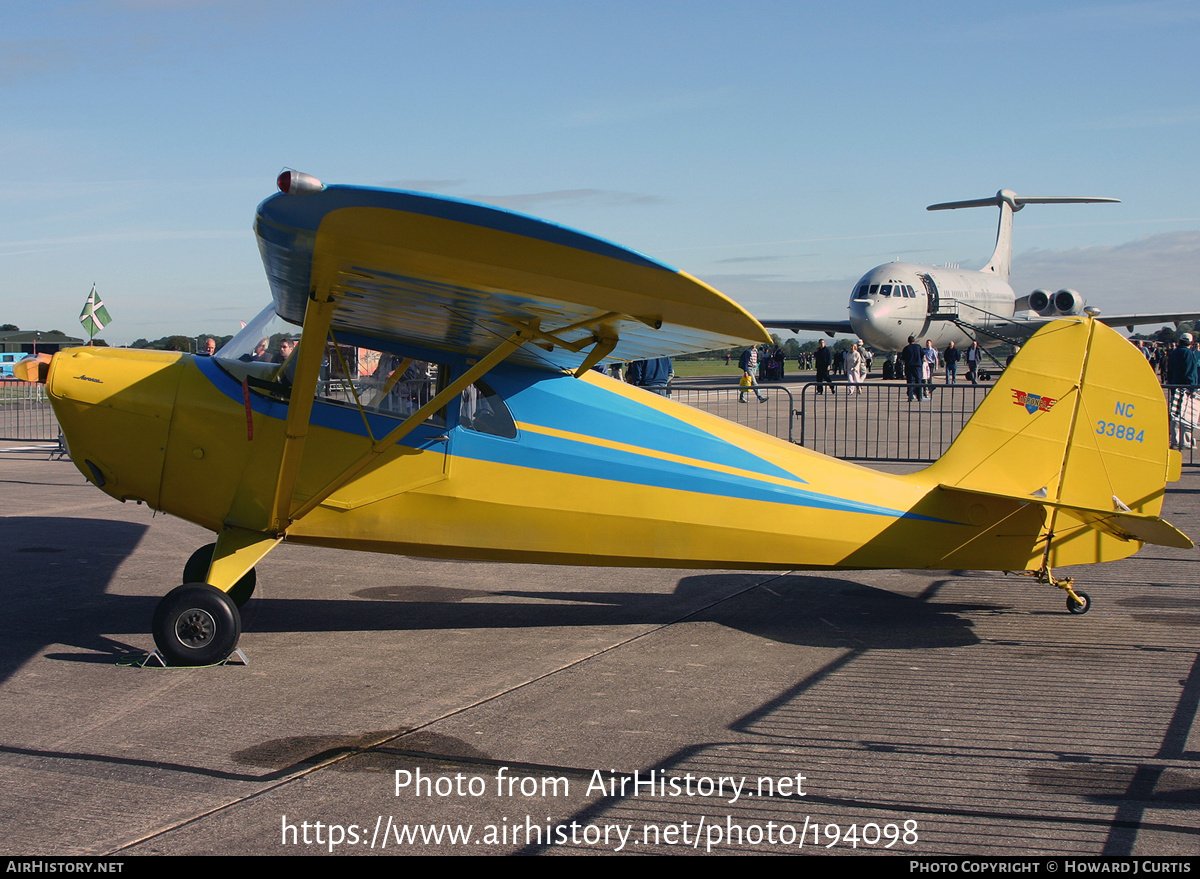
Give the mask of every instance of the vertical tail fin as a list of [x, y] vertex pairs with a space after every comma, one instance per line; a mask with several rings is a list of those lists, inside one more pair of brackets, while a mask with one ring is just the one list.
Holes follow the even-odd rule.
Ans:
[[1011, 266], [1013, 226], [1013, 214], [1028, 204], [1043, 204], [1119, 202], [1119, 199], [1103, 197], [1037, 197], [1019, 196], [1011, 190], [1001, 189], [994, 197], [936, 204], [926, 207], [931, 211], [987, 206], [999, 206], [1000, 213], [995, 250], [990, 260], [980, 271], [994, 273], [1004, 281], [1009, 282]]
[[[946, 454], [924, 473], [945, 488], [1011, 498], [1041, 505], [1110, 539], [1190, 547], [1191, 540], [1159, 517], [1166, 482], [1179, 477], [1180, 455], [1169, 449], [1167, 406], [1160, 386], [1143, 356], [1119, 334], [1090, 317], [1054, 320], [1033, 337], [1002, 375]], [[1093, 533], [1095, 559], [1080, 556], [1078, 544], [1056, 564], [1080, 562], [1104, 558], [1100, 536]]]

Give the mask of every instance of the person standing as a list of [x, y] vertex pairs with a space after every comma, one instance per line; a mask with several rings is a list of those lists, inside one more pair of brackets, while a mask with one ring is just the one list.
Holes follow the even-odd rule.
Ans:
[[846, 393], [853, 395], [859, 392], [865, 373], [865, 361], [856, 343], [844, 352], [844, 366], [849, 384]]
[[669, 384], [674, 375], [671, 360], [667, 356], [648, 360], [634, 361], [629, 364], [625, 380], [629, 383], [665, 397], [670, 397]]
[[921, 384], [922, 368], [925, 361], [923, 350], [915, 340], [915, 336], [909, 335], [908, 344], [901, 352], [901, 360], [904, 365], [905, 377], [907, 384], [908, 402], [921, 400]]
[[967, 364], [968, 376], [973, 385], [978, 385], [978, 372], [982, 357], [982, 351], [977, 341], [973, 341], [971, 347], [966, 351], [965, 358]]
[[832, 359], [831, 351], [826, 346], [824, 339], [818, 341], [818, 347], [815, 353], [815, 361], [817, 388], [817, 394], [823, 394], [825, 385], [829, 385], [831, 393], [836, 395], [836, 390], [830, 379], [830, 367]]
[[1171, 388], [1170, 424], [1171, 428], [1171, 449], [1190, 449], [1194, 447], [1193, 431], [1197, 415], [1195, 401], [1196, 387], [1200, 382], [1200, 353], [1193, 348], [1193, 336], [1184, 332], [1167, 358], [1167, 383]]
[[933, 376], [938, 364], [939, 358], [938, 353], [931, 340], [927, 339], [925, 346], [922, 350], [922, 354], [924, 359], [923, 370], [923, 396], [927, 399], [932, 397], [932, 392]]
[[954, 341], [951, 341], [943, 354], [943, 359], [945, 363], [946, 373], [946, 385], [955, 384], [958, 364], [961, 358], [961, 352], [957, 349]]
[[743, 352], [739, 361], [739, 367], [743, 373], [740, 383], [739, 403], [747, 403], [746, 394], [752, 388], [760, 403], [766, 400], [758, 387], [757, 376], [759, 361], [759, 354], [757, 346], [751, 346]]

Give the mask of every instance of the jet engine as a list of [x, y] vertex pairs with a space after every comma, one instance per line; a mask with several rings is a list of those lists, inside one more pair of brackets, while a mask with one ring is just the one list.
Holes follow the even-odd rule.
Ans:
[[1028, 302], [1028, 308], [1045, 317], [1051, 316], [1054, 312], [1054, 304], [1049, 291], [1042, 289], [1035, 290], [1026, 297]]
[[1077, 315], [1082, 313], [1085, 305], [1084, 299], [1077, 291], [1070, 289], [1062, 289], [1055, 294], [1053, 300], [1055, 313], [1066, 315]]

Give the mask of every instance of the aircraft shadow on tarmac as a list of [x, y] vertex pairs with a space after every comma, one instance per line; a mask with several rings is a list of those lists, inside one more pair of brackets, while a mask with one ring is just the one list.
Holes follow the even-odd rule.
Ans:
[[111, 662], [114, 656], [138, 654], [138, 650], [107, 637], [102, 633], [131, 630], [128, 613], [144, 614], [140, 600], [105, 594], [116, 570], [136, 548], [147, 530], [147, 526], [110, 520], [37, 517], [0, 517], [0, 567], [4, 571], [6, 605], [0, 651], [0, 681], [7, 680], [23, 663], [52, 644], [64, 644], [86, 650], [95, 661]]
[[[712, 621], [782, 643], [815, 647], [901, 649], [966, 646], [977, 642], [970, 623], [962, 614], [982, 609], [999, 610], [993, 605], [945, 603], [904, 596], [856, 582], [806, 575], [790, 575], [770, 580], [769, 593], [757, 587], [731, 599], [708, 601], [696, 611], [688, 592], [719, 593], [725, 575], [685, 577], [674, 595], [607, 592], [521, 592], [508, 590], [491, 593], [498, 599], [518, 597], [529, 601], [486, 600], [487, 593], [444, 587], [420, 587], [406, 600], [380, 597], [380, 591], [398, 596], [403, 590], [382, 587], [358, 593], [360, 599], [253, 598], [243, 611], [247, 633], [447, 630], [617, 626]], [[56, 596], [43, 596], [57, 607], [50, 619], [31, 603], [26, 633], [46, 643], [66, 643], [86, 649], [86, 654], [55, 654], [52, 658], [75, 661], [109, 661], [137, 651], [102, 634], [147, 627], [159, 598], [103, 594], [104, 583], [93, 573]]]
[[[942, 704], [928, 709], [918, 675], [897, 689], [894, 681], [870, 677], [882, 668], [870, 658], [895, 645], [881, 639], [849, 649], [729, 724], [730, 740], [699, 742], [682, 748], [641, 769], [643, 782], [650, 770], [678, 779], [750, 772], [750, 781], [767, 766], [778, 778], [797, 768], [835, 776], [842, 772], [857, 781], [831, 794], [810, 790], [801, 796], [771, 795], [767, 801], [747, 800], [739, 821], [807, 822], [806, 814], [824, 814], [826, 821], [919, 819], [923, 827], [940, 827], [940, 837], [921, 853], [1013, 853], [1023, 825], [1033, 838], [1068, 832], [1082, 852], [1119, 856], [1134, 855], [1142, 833], [1156, 832], [1155, 840], [1186, 840], [1194, 834], [1192, 817], [1200, 807], [1196, 772], [1180, 762], [1200, 761], [1200, 752], [1188, 748], [1189, 734], [1200, 711], [1200, 656], [1194, 661], [1154, 756], [1121, 753], [1122, 740], [1107, 741], [1097, 754], [1088, 753], [1090, 734], [1080, 731], [1083, 742], [1067, 739], [1057, 751], [1034, 733], [1044, 706], [1025, 698], [1030, 717], [1013, 719], [1008, 699], [986, 708], [996, 695], [989, 677], [1013, 689], [1013, 704], [1020, 704], [1028, 683], [1002, 667], [977, 669], [971, 686], [964, 679], [952, 690], [941, 690]], [[708, 806], [615, 793], [596, 800], [566, 818], [560, 824], [677, 824], [686, 818], [695, 827], [721, 814]], [[883, 599], [880, 614], [902, 632], [919, 618], [897, 616], [905, 605]], [[974, 730], [949, 744], [937, 727], [964, 724]], [[519, 853], [535, 854], [551, 850], [551, 844], [529, 843]], [[740, 845], [717, 845], [717, 853], [737, 852]], [[1070, 717], [1075, 707], [1064, 702], [1058, 709]], [[855, 694], [865, 682], [875, 695]], [[976, 687], [993, 691], [988, 698], [975, 695]], [[1098, 810], [1079, 809], [1079, 802], [1096, 804]], [[922, 632], [923, 647], [937, 646]], [[946, 582], [932, 584], [923, 599]], [[916, 660], [925, 668], [931, 657]]]
[[[967, 645], [977, 642], [965, 613], [995, 606], [938, 602], [929, 593], [916, 599], [852, 580], [828, 578], [817, 574], [754, 575], [714, 573], [683, 577], [673, 593], [495, 590], [491, 592], [434, 585], [383, 586], [358, 590], [352, 598], [279, 598], [280, 586], [264, 588], [244, 609], [246, 632], [404, 631], [471, 628], [490, 629], [715, 622], [783, 643], [821, 647], [900, 649]], [[109, 662], [145, 652], [110, 637], [109, 633], [147, 630], [160, 596], [117, 595], [106, 592], [118, 567], [137, 547], [147, 529], [144, 525], [109, 520], [38, 517], [0, 518], [0, 561], [8, 577], [7, 635], [0, 650], [0, 680], [6, 679], [24, 662], [53, 643], [79, 648], [79, 652], [57, 652], [49, 658], [83, 662]]]
[[[707, 573], [684, 576], [672, 593], [498, 589], [490, 592], [437, 585], [369, 587], [339, 599], [273, 597], [288, 587], [276, 584], [246, 605], [247, 632], [307, 632], [518, 628], [712, 622], [780, 643], [840, 650], [838, 657], [736, 719], [728, 729], [741, 740], [697, 742], [654, 763], [673, 774], [709, 765], [756, 765], [763, 748], [812, 757], [825, 752], [838, 759], [848, 754], [835, 733], [825, 742], [795, 724], [797, 709], [809, 710], [827, 682], [878, 652], [968, 647], [980, 644], [969, 616], [1010, 610], [1000, 599], [977, 604], [946, 601], [937, 596], [948, 580], [933, 581], [919, 596], [869, 586], [870, 572], [850, 580], [810, 574]], [[143, 652], [105, 633], [139, 631], [148, 624], [159, 596], [118, 596], [106, 592], [121, 563], [137, 548], [147, 529], [143, 525], [94, 519], [11, 517], [0, 520], [0, 561], [8, 575], [8, 606], [0, 655], [0, 681], [54, 643], [75, 649], [46, 655], [61, 661], [110, 662]], [[1058, 765], [1039, 761], [1054, 755], [1029, 752], [1039, 759], [1024, 773], [1027, 786], [1046, 792], [1047, 803], [1029, 817], [1050, 826], [1061, 820], [1054, 802], [1078, 797], [1115, 807], [1115, 817], [1081, 820], [1107, 854], [1130, 854], [1148, 808], [1194, 808], [1198, 798], [1192, 775], [1157, 762], [1126, 759], [1121, 766], [1089, 764], [1067, 754]], [[411, 737], [399, 731], [285, 739], [236, 755], [247, 771], [221, 771], [198, 765], [152, 763], [145, 770], [260, 782], [282, 777], [345, 753], [359, 763], [424, 758], [488, 762], [485, 755], [463, 754], [456, 741], [424, 732]], [[1197, 760], [1186, 745], [1200, 703], [1200, 663], [1197, 659], [1164, 735], [1160, 759]], [[816, 796], [807, 802], [827, 810], [877, 808], [906, 817], [886, 796], [874, 802], [866, 789], [856, 797]], [[875, 739], [849, 743], [858, 753], [904, 757], [914, 743], [898, 742], [885, 725]], [[1002, 807], [986, 815], [927, 801], [919, 811], [952, 822], [1006, 821]], [[104, 755], [68, 754], [4, 747], [0, 751], [22, 756], [140, 765], [141, 761]], [[623, 809], [622, 797], [602, 798], [570, 818], [585, 823]], [[986, 764], [996, 756], [960, 742], [958, 757]], [[944, 757], [933, 747], [921, 759], [939, 761]]]

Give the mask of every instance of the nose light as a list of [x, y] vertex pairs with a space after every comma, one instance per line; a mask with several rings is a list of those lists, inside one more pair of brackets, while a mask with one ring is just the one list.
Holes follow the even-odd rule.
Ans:
[[319, 179], [312, 175], [292, 170], [284, 170], [277, 178], [277, 186], [282, 193], [290, 195], [297, 195], [308, 194], [321, 191], [326, 187]]

